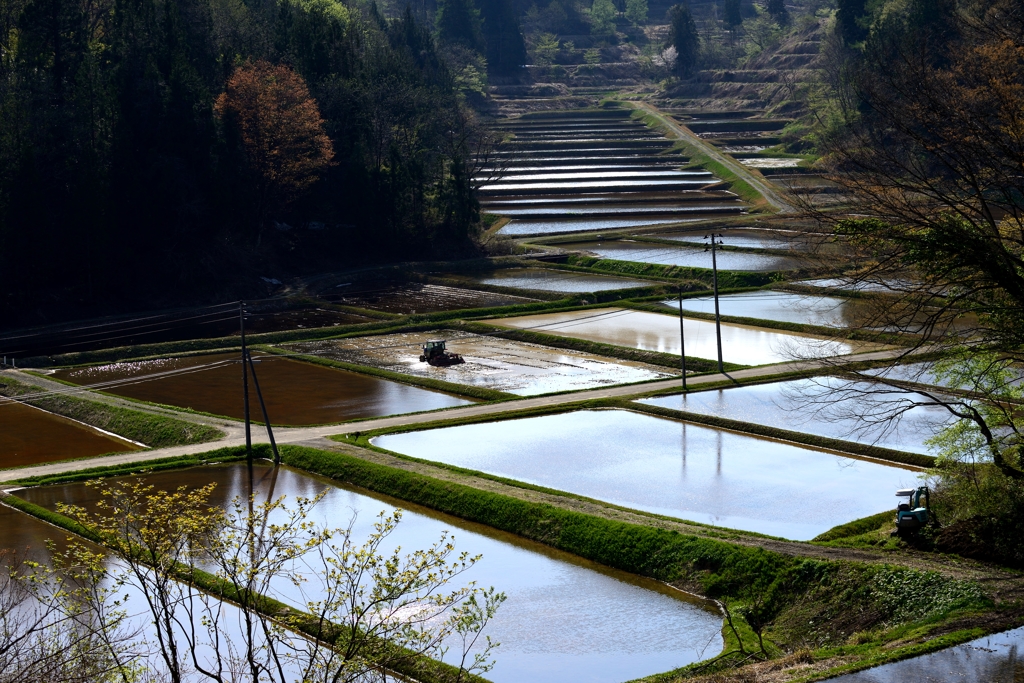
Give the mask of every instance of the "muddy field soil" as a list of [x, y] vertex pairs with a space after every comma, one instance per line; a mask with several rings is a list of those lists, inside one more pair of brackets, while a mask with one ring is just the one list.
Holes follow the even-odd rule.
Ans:
[[503, 306], [534, 302], [532, 298], [431, 284], [413, 283], [380, 283], [341, 285], [320, 293], [320, 298], [333, 303], [397, 314], [429, 313], [443, 311]]
[[[302, 425], [323, 424], [361, 418], [430, 410], [468, 404], [472, 401], [442, 393], [361, 374], [328, 368], [272, 355], [254, 354], [257, 375], [271, 423], [283, 425]], [[227, 353], [120, 363], [56, 371], [54, 377], [74, 383], [91, 385], [103, 382], [117, 382], [103, 387], [104, 391], [131, 398], [241, 419], [244, 412], [242, 393], [242, 370], [236, 353]], [[254, 385], [250, 377], [249, 408], [252, 420], [263, 420]]]
[[63, 460], [82, 458], [117, 452], [139, 451], [139, 446], [69, 419], [18, 402], [0, 398], [0, 468], [16, 467]]
[[[552, 348], [534, 344], [450, 330], [439, 330], [347, 339], [291, 344], [284, 347], [291, 351], [310, 354], [353, 363], [357, 363], [417, 376], [434, 378], [461, 384], [483, 387], [524, 396], [553, 392], [560, 392], [665, 378], [671, 376], [661, 368], [641, 363], [618, 360], [587, 353]], [[419, 360], [420, 346], [430, 339], [446, 339], [448, 351], [461, 354], [466, 363], [447, 367], [433, 367]]]

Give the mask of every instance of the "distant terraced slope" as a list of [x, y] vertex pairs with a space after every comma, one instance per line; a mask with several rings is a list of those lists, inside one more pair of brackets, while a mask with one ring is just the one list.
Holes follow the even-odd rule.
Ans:
[[512, 218], [500, 233], [517, 236], [566, 233], [678, 223], [743, 212], [747, 207], [733, 192], [707, 189], [719, 180], [706, 170], [681, 168], [690, 160], [672, 150], [674, 142], [630, 118], [629, 110], [594, 110], [534, 113], [496, 123], [497, 127], [513, 136], [476, 177], [483, 210]]

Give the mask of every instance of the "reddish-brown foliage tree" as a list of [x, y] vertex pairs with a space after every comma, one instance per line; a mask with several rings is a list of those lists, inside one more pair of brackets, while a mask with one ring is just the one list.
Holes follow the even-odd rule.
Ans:
[[228, 124], [236, 127], [248, 165], [256, 177], [256, 195], [257, 229], [260, 233], [270, 212], [287, 204], [316, 182], [322, 172], [329, 166], [334, 155], [332, 144], [325, 131], [324, 121], [304, 79], [288, 67], [261, 60], [250, 61], [235, 69], [215, 105], [216, 111]]

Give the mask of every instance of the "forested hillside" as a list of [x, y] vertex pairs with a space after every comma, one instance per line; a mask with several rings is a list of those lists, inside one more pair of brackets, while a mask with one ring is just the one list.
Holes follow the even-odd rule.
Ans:
[[0, 311], [21, 312], [56, 301], [102, 308], [103, 299], [118, 297], [121, 305], [175, 300], [232, 286], [242, 272], [251, 276], [384, 258], [403, 258], [463, 242], [477, 217], [465, 165], [477, 135], [473, 115], [461, 95], [460, 65], [438, 47], [430, 30], [408, 12], [386, 19], [375, 6], [350, 7], [331, 0], [3, 0], [0, 4], [0, 224]]

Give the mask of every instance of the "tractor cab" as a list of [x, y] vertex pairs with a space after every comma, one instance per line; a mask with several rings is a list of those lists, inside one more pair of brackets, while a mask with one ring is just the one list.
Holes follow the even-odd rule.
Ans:
[[446, 344], [445, 340], [428, 340], [422, 347], [422, 353], [419, 360], [433, 366], [444, 367], [465, 362], [460, 355], [448, 352], [446, 349]]
[[896, 490], [896, 496], [900, 498], [906, 498], [907, 502], [900, 502], [897, 507], [895, 520], [896, 524], [896, 534], [901, 536], [914, 534], [929, 523], [930, 519], [929, 490], [925, 485], [921, 487]]

